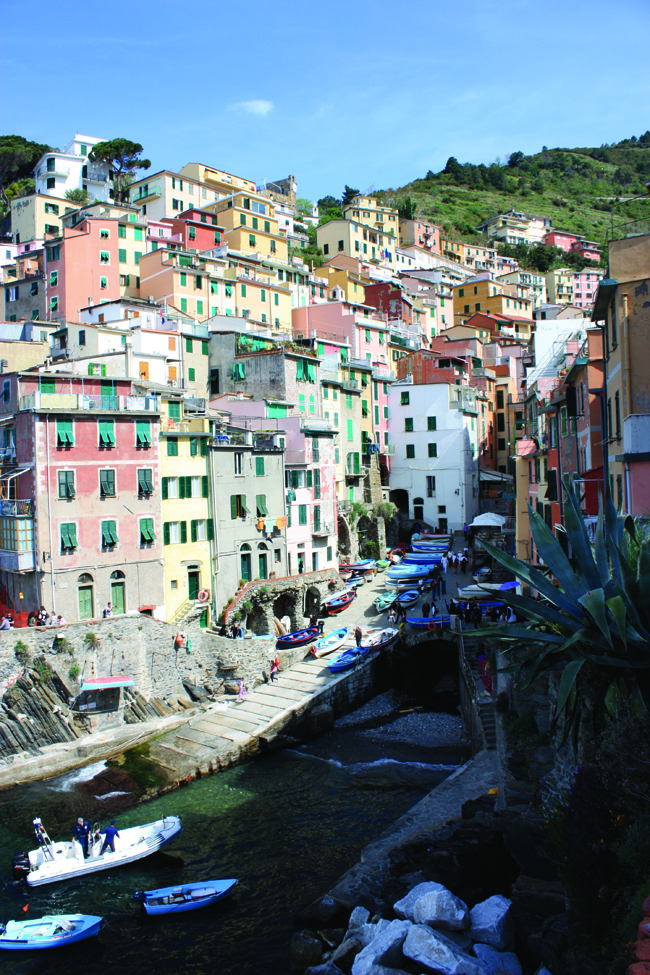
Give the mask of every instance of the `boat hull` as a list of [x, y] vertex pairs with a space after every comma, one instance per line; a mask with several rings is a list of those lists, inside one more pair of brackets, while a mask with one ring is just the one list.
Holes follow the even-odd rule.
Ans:
[[238, 883], [235, 878], [226, 880], [208, 881], [157, 889], [134, 895], [136, 899], [141, 901], [147, 914], [156, 915], [187, 912], [211, 905], [229, 895]]
[[433, 631], [436, 629], [449, 627], [451, 616], [440, 616], [424, 618], [406, 618], [406, 622], [412, 629], [419, 630], [428, 630]]
[[279, 649], [284, 649], [301, 646], [313, 641], [320, 633], [319, 627], [311, 627], [306, 629], [294, 632], [283, 637], [278, 638], [275, 646]]
[[[12, 921], [8, 922], [4, 933], [0, 935], [0, 950], [32, 950], [59, 947], [80, 941], [97, 935], [103, 918], [97, 916], [76, 914], [78, 915], [53, 915], [28, 921]], [[68, 930], [59, 926], [61, 921], [74, 929]]]
[[324, 604], [324, 608], [327, 614], [331, 616], [341, 612], [350, 606], [354, 598], [354, 594], [345, 599], [341, 598], [337, 600], [330, 600]]
[[415, 590], [408, 590], [397, 597], [398, 604], [403, 607], [414, 605], [420, 597], [420, 593]]
[[182, 831], [182, 825], [179, 817], [171, 816], [142, 826], [130, 827], [121, 831], [117, 843], [116, 852], [108, 851], [101, 855], [101, 839], [92, 846], [97, 852], [84, 860], [80, 844], [66, 843], [55, 843], [47, 848], [53, 854], [51, 859], [44, 856], [46, 847], [41, 847], [29, 855], [31, 869], [25, 879], [30, 888], [102, 871], [135, 862], [163, 848], [175, 839]]
[[331, 673], [337, 673], [345, 671], [352, 668], [368, 656], [369, 651], [362, 647], [356, 647], [345, 651], [338, 657], [333, 660], [327, 665]]
[[327, 636], [320, 639], [312, 646], [315, 652], [311, 655], [318, 657], [324, 656], [337, 651], [344, 645], [349, 633], [349, 629], [344, 627]]

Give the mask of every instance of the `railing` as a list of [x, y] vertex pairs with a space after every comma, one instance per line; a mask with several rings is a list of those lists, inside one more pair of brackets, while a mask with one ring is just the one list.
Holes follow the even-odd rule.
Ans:
[[4, 463], [9, 460], [15, 460], [16, 456], [16, 448], [14, 444], [8, 446], [0, 447], [0, 462]]
[[359, 382], [356, 380], [347, 380], [343, 381], [341, 385], [343, 389], [347, 389], [354, 390], [359, 389]]
[[39, 169], [36, 174], [37, 177], [48, 176], [68, 176], [70, 172], [70, 168], [62, 168], [58, 165], [56, 163], [54, 168], [50, 169], [46, 166]]
[[316, 537], [324, 537], [329, 535], [334, 534], [334, 529], [332, 525], [328, 524], [321, 524], [319, 527], [313, 526], [311, 534]]
[[[130, 412], [158, 412], [157, 400], [155, 396], [136, 396], [63, 393], [43, 393], [37, 391], [20, 397], [19, 404], [19, 410], [49, 409], [61, 411], [70, 410], [123, 411]], [[10, 411], [11, 404], [5, 404]]]
[[330, 432], [333, 428], [333, 424], [328, 419], [308, 416], [309, 417], [300, 417], [300, 426], [301, 430], [307, 429], [310, 430], [320, 430]]
[[103, 172], [93, 170], [89, 170], [83, 178], [88, 180], [92, 182], [107, 182], [109, 178], [107, 174], [101, 173]]
[[[161, 188], [159, 184], [153, 184], [151, 185], [147, 184], [148, 185], [139, 188], [137, 193], [131, 198], [134, 203], [140, 200], [155, 196], [161, 196]], [[146, 189], [146, 193], [142, 191]]]
[[13, 517], [20, 516], [33, 517], [34, 513], [34, 503], [32, 499], [24, 499], [20, 500], [0, 500], [0, 515], [7, 517]]

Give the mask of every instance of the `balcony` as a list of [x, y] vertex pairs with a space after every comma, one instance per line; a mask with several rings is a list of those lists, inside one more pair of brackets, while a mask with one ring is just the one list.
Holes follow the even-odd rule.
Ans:
[[107, 182], [109, 178], [108, 175], [99, 171], [89, 170], [86, 175], [82, 178], [90, 182], [99, 183], [103, 183]]
[[14, 462], [16, 458], [16, 451], [15, 444], [11, 444], [6, 446], [0, 447], [0, 463]]
[[364, 477], [367, 475], [369, 468], [365, 466], [354, 467], [352, 468], [346, 466], [345, 477], [351, 479]]
[[146, 184], [139, 187], [136, 193], [131, 199], [132, 204], [140, 201], [161, 196], [161, 188], [159, 184]]
[[70, 168], [64, 168], [60, 163], [56, 162], [54, 168], [50, 169], [45, 166], [39, 169], [36, 174], [37, 178], [56, 177], [66, 178], [70, 173]]
[[300, 417], [300, 427], [301, 431], [309, 430], [310, 431], [318, 431], [329, 432], [334, 429], [333, 425], [328, 419], [309, 416], [307, 417]]
[[33, 551], [23, 551], [19, 552], [8, 550], [0, 550], [0, 571], [15, 572], [30, 572], [35, 570], [35, 556]]
[[21, 499], [17, 500], [0, 500], [0, 515], [4, 517], [33, 517], [34, 513], [34, 503], [32, 499]]
[[342, 389], [347, 390], [359, 390], [359, 382], [356, 380], [346, 380], [341, 383]]
[[312, 536], [317, 537], [326, 537], [330, 535], [334, 534], [334, 529], [332, 525], [323, 523], [319, 526], [313, 526], [311, 532]]
[[[19, 410], [51, 410], [59, 412], [71, 411], [126, 412], [137, 412], [158, 413], [158, 408], [156, 396], [137, 396], [82, 394], [50, 393], [43, 393], [36, 391], [20, 397], [19, 404]], [[12, 410], [11, 404], [7, 403], [5, 411]]]

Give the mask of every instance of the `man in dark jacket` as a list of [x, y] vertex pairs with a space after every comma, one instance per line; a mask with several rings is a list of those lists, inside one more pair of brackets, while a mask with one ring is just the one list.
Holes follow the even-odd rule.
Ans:
[[115, 852], [114, 839], [119, 836], [119, 832], [116, 827], [115, 821], [113, 819], [110, 825], [104, 829], [99, 831], [101, 835], [104, 835], [104, 841], [99, 855], [104, 854], [105, 851], [110, 848], [112, 852]]
[[82, 847], [84, 858], [89, 857], [89, 839], [91, 830], [90, 823], [81, 817], [79, 817], [76, 823], [73, 831], [72, 840], [79, 842]]

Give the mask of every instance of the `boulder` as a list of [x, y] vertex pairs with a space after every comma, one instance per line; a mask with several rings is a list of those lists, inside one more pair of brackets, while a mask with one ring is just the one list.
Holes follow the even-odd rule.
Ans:
[[402, 948], [412, 923], [405, 920], [393, 920], [384, 925], [376, 924], [377, 934], [370, 942], [356, 957], [352, 966], [352, 975], [374, 975], [377, 965], [383, 965], [390, 967], [397, 966], [403, 961]]
[[469, 912], [466, 904], [444, 887], [441, 891], [431, 891], [418, 898], [413, 907], [413, 920], [415, 924], [427, 924], [432, 927], [440, 927], [460, 931], [467, 929], [470, 925]]
[[291, 969], [300, 972], [304, 972], [308, 967], [319, 965], [322, 959], [322, 944], [319, 938], [310, 931], [306, 930], [302, 930], [293, 935], [290, 946], [290, 961]]
[[367, 944], [357, 937], [350, 937], [345, 939], [341, 945], [336, 948], [331, 957], [331, 959], [342, 971], [346, 975], [350, 975], [354, 960]]
[[305, 971], [305, 975], [344, 975], [340, 968], [330, 960], [329, 960], [323, 964], [311, 967]]
[[434, 931], [427, 925], [412, 925], [403, 944], [403, 953], [406, 957], [427, 968], [434, 970], [441, 975], [484, 975], [484, 971], [479, 961], [464, 952], [438, 932]]
[[469, 933], [472, 940], [486, 944], [499, 950], [504, 949], [512, 939], [514, 934], [514, 926], [510, 913], [511, 901], [502, 895], [495, 895], [475, 905], [470, 912], [471, 927]]
[[474, 945], [474, 953], [484, 967], [486, 975], [522, 975], [522, 967], [516, 955], [511, 952], [500, 952], [487, 945], [478, 943]]
[[370, 912], [365, 908], [361, 906], [357, 906], [352, 911], [349, 919], [346, 936], [349, 937], [353, 936], [354, 932], [360, 928], [364, 927], [370, 920]]
[[183, 686], [193, 702], [205, 702], [209, 700], [209, 692], [203, 687], [195, 683], [188, 680], [183, 680]]
[[326, 894], [303, 910], [295, 921], [296, 925], [314, 929], [343, 926], [347, 918], [347, 909], [337, 900], [330, 895]]
[[399, 918], [413, 920], [414, 916], [414, 907], [419, 898], [426, 894], [446, 891], [446, 888], [441, 884], [434, 882], [425, 882], [419, 884], [412, 889], [400, 900], [394, 903], [393, 908]]

